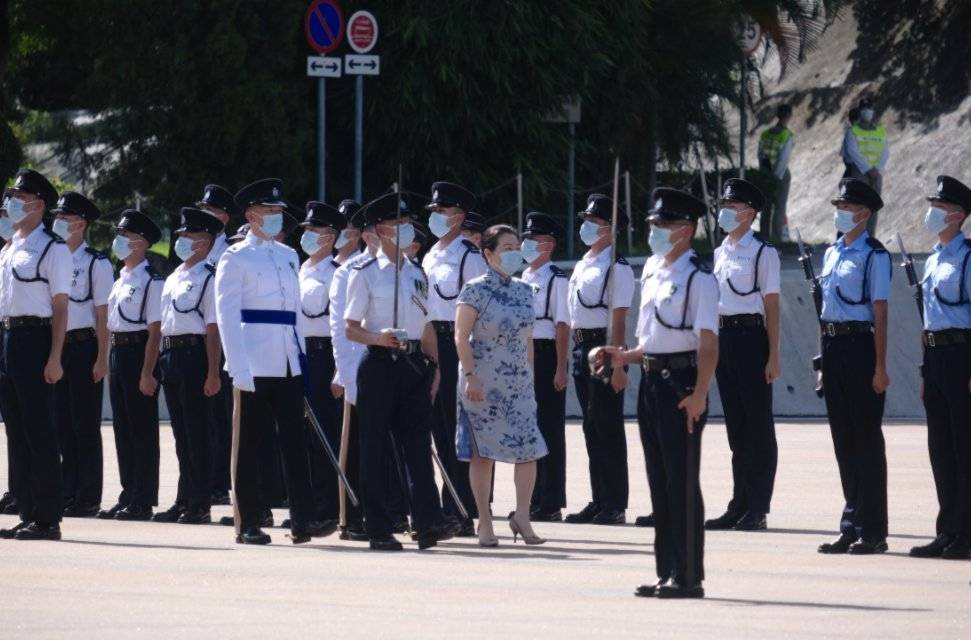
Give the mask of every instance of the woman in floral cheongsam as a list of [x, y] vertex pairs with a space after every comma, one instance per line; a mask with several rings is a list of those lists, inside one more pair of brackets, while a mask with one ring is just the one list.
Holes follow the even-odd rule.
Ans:
[[516, 511], [508, 523], [515, 539], [521, 534], [526, 544], [540, 544], [546, 541], [534, 534], [529, 520], [529, 509], [536, 476], [536, 461], [549, 452], [537, 424], [532, 365], [533, 292], [529, 285], [511, 276], [523, 266], [518, 235], [511, 227], [499, 225], [487, 229], [482, 239], [482, 252], [490, 268], [488, 273], [467, 283], [459, 294], [456, 316], [456, 342], [459, 359], [458, 423], [456, 441], [458, 459], [470, 461], [470, 480], [479, 515], [479, 541], [482, 546], [497, 546], [498, 540], [494, 534], [489, 505], [493, 463], [497, 461], [515, 464]]

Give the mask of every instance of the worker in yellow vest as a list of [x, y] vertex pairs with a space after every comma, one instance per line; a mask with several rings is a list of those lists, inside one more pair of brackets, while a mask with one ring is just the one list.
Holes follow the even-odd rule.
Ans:
[[[845, 134], [842, 149], [843, 162], [847, 166], [843, 178], [852, 177], [863, 181], [880, 195], [881, 191], [885, 167], [889, 157], [889, 148], [885, 129], [876, 122], [872, 100], [868, 97], [863, 97], [858, 104], [858, 118]], [[877, 215], [872, 215], [867, 224], [868, 233], [874, 238], [877, 224]]]
[[760, 227], [763, 234], [775, 239], [788, 240], [788, 230], [786, 210], [791, 178], [788, 165], [794, 143], [793, 134], [788, 125], [792, 115], [792, 108], [790, 104], [782, 104], [777, 107], [776, 113], [777, 121], [775, 125], [763, 131], [759, 140], [758, 157], [761, 170], [772, 172], [779, 181], [770, 220], [764, 211]]

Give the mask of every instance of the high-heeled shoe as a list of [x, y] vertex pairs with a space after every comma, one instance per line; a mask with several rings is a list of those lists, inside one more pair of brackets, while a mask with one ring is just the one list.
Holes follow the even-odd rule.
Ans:
[[514, 515], [508, 520], [512, 534], [513, 532], [514, 543], [516, 543], [518, 536], [522, 536], [523, 540], [526, 545], [539, 545], [544, 544], [547, 540], [536, 535], [527, 535], [523, 532], [521, 527]]
[[499, 539], [495, 536], [491, 536], [491, 537], [484, 539], [480, 537], [478, 541], [479, 546], [488, 548], [495, 547], [499, 547]]

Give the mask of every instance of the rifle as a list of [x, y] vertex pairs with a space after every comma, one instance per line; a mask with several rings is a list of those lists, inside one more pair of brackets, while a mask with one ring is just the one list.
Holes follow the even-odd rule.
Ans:
[[[395, 274], [393, 292], [393, 327], [391, 331], [401, 344], [402, 349], [407, 339], [407, 332], [398, 326], [399, 314], [400, 267], [401, 269], [400, 259], [401, 255], [400, 238], [401, 202], [401, 193], [402, 167], [399, 163], [398, 174], [398, 179], [395, 185], [396, 207], [395, 248]], [[397, 358], [396, 354], [392, 357]]]
[[[613, 185], [613, 196], [611, 222], [611, 230], [610, 261], [605, 277], [608, 283], [614, 269], [617, 257], [616, 238], [618, 223], [618, 206], [620, 163], [619, 156], [615, 160], [615, 167]], [[601, 349], [592, 349], [588, 355], [588, 362], [592, 376], [605, 384], [609, 384], [612, 376], [612, 368], [608, 358], [598, 373], [596, 360]], [[609, 345], [613, 332], [614, 325], [612, 303], [613, 298], [612, 291], [613, 283], [607, 286], [607, 294], [608, 298], [606, 335], [605, 344]]]
[[359, 506], [359, 501], [340, 463], [332, 448], [318, 419], [306, 395], [305, 394], [303, 399], [305, 416], [309, 421], [319, 439], [330, 462], [344, 486], [346, 491], [347, 496], [355, 507]]
[[[795, 228], [795, 233], [800, 256], [799, 261], [802, 265], [805, 279], [809, 284], [810, 291], [814, 304], [818, 321], [821, 320], [822, 310], [822, 289], [812, 263], [812, 252], [804, 245], [799, 230]], [[813, 369], [817, 371], [817, 365], [821, 367], [822, 361], [822, 354], [813, 357]], [[814, 389], [817, 397], [823, 398], [823, 386], [819, 385]]]
[[912, 257], [907, 251], [903, 243], [901, 236], [898, 232], [895, 237], [898, 246], [900, 250], [903, 261], [900, 266], [905, 270], [909, 285], [914, 289], [913, 294], [922, 323], [924, 319], [923, 290], [920, 282], [917, 276], [916, 271]]

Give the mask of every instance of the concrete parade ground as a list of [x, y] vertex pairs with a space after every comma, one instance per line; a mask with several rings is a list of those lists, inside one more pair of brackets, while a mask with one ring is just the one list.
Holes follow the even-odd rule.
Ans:
[[[293, 547], [280, 528], [269, 529], [274, 541], [268, 548], [235, 545], [230, 527], [67, 519], [62, 524], [63, 542], [0, 541], [0, 638], [490, 638], [503, 639], [607, 637], [654, 638], [971, 638], [971, 561], [919, 560], [906, 556], [910, 546], [930, 540], [937, 508], [922, 423], [892, 423], [885, 426], [889, 466], [890, 552], [879, 556], [820, 556], [816, 545], [835, 537], [842, 499], [828, 427], [824, 422], [786, 422], [778, 425], [780, 456], [775, 496], [767, 533], [714, 532], [707, 534], [705, 600], [674, 601], [634, 598], [635, 586], [655, 581], [651, 529], [538, 523], [535, 530], [550, 541], [536, 548], [513, 543], [504, 517], [513, 506], [512, 467], [498, 466], [494, 510], [501, 547], [482, 550], [473, 539], [453, 539], [423, 553], [409, 540], [401, 554], [368, 552], [366, 543], [341, 542], [336, 535]], [[708, 518], [720, 515], [730, 495], [730, 465], [724, 425], [714, 422], [704, 434], [702, 477]], [[577, 421], [568, 423], [568, 495], [570, 510], [581, 508], [589, 496], [583, 438]], [[627, 422], [632, 496], [627, 520], [651, 510], [636, 422]], [[161, 509], [174, 500], [177, 475], [173, 439], [166, 425], [162, 428]], [[105, 428], [105, 507], [112, 505], [119, 488], [110, 426]], [[230, 513], [231, 506], [213, 508], [213, 520]], [[1, 527], [15, 525], [15, 516], [0, 516]], [[5, 441], [0, 435], [0, 460], [6, 460]], [[277, 524], [286, 513], [276, 509]], [[0, 483], [6, 487], [5, 463]]]

